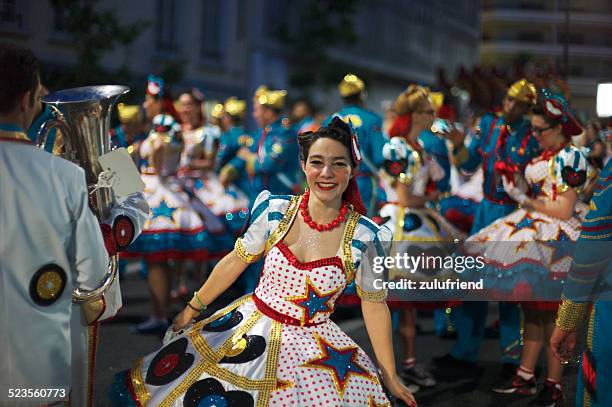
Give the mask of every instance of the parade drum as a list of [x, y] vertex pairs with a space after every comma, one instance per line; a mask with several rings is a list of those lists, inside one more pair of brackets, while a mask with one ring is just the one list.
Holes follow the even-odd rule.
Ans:
[[[103, 170], [98, 160], [100, 156], [111, 151], [111, 143], [109, 134], [110, 120], [112, 109], [118, 98], [129, 91], [128, 87], [116, 85], [82, 87], [62, 90], [48, 94], [42, 98], [42, 102], [46, 104], [51, 108], [53, 117], [42, 125], [38, 133], [38, 146], [44, 148], [47, 137], [52, 128], [56, 128], [61, 134], [63, 145], [61, 156], [84, 169], [89, 193], [89, 205], [100, 223], [109, 216], [113, 200], [112, 188], [101, 187], [103, 183], [98, 181]], [[97, 288], [90, 291], [81, 290], [76, 287], [73, 292], [73, 303], [85, 303], [97, 298], [111, 285], [116, 276], [118, 259], [116, 255], [111, 257], [106, 275]]]

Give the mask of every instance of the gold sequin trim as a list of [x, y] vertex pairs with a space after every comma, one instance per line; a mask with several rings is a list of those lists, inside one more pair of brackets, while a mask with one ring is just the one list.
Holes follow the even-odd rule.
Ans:
[[139, 358], [136, 362], [131, 371], [131, 381], [134, 392], [138, 400], [142, 405], [146, 405], [150, 398], [150, 395], [145, 386], [145, 383], [142, 376], [143, 358]]
[[291, 199], [288, 207], [285, 214], [281, 220], [278, 226], [270, 235], [267, 241], [266, 246], [265, 253], [267, 254], [271, 248], [279, 242], [284, 236], [288, 231], [290, 226], [293, 222], [298, 211], [297, 210], [302, 199], [302, 196], [293, 196]]
[[262, 316], [262, 312], [255, 310], [248, 320], [237, 328], [231, 337], [226, 340], [219, 348], [216, 354], [215, 362], [219, 362], [235, 345], [257, 322]]
[[209, 361], [217, 362], [217, 353], [211, 348], [203, 337], [200, 333], [200, 329], [195, 329], [195, 326], [190, 335], [191, 339], [194, 347], [200, 354], [203, 359]]
[[609, 189], [612, 185], [612, 184], [609, 184], [603, 189], [593, 193], [593, 196], [599, 196], [601, 195]]
[[214, 377], [225, 381], [235, 386], [246, 390], [257, 391], [273, 391], [275, 384], [275, 380], [261, 380], [251, 379], [241, 376], [221, 367], [217, 364], [206, 363], [202, 363], [204, 372]]
[[559, 308], [555, 325], [564, 331], [575, 331], [581, 322], [585, 320], [589, 307], [589, 303], [580, 303], [574, 302], [562, 296], [562, 303]]
[[[593, 338], [594, 328], [595, 312], [596, 311], [592, 310], [589, 319], [587, 335], [587, 349], [592, 352]], [[591, 398], [589, 393], [583, 383], [583, 407], [591, 407]]]
[[222, 309], [217, 312], [211, 316], [194, 324], [192, 329], [197, 331], [201, 330], [203, 326], [209, 323], [213, 322], [235, 309], [247, 302], [252, 301], [252, 294], [246, 294], [229, 305]]
[[257, 407], [263, 407], [267, 406], [272, 391], [276, 390], [277, 382], [277, 373], [278, 357], [280, 352], [282, 329], [282, 324], [277, 321], [272, 321], [272, 328], [270, 334], [268, 346], [268, 352], [264, 380], [274, 382], [273, 388], [267, 387], [258, 394], [257, 403]]
[[258, 254], [252, 254], [246, 251], [244, 247], [242, 242], [242, 238], [238, 238], [235, 243], [234, 252], [245, 262], [249, 264], [255, 263], [262, 256], [263, 252]]
[[[318, 345], [319, 351], [318, 355], [302, 364], [301, 367], [315, 369], [321, 371], [328, 372], [335, 386], [338, 395], [341, 400], [344, 398], [344, 394], [352, 377], [359, 377], [370, 381], [376, 384], [379, 384], [377, 376], [373, 374], [365, 367], [357, 361], [357, 357], [359, 354], [359, 346], [348, 346], [343, 348], [337, 347], [326, 341], [324, 337], [313, 331], [313, 336]], [[315, 362], [322, 360], [327, 355], [327, 351], [324, 346], [324, 343], [330, 347], [337, 351], [352, 350], [356, 350], [354, 358], [350, 361], [362, 369], [366, 373], [351, 371], [347, 372], [343, 385], [337, 380], [338, 378], [331, 366], [322, 364], [316, 364]]]
[[347, 283], [348, 285], [354, 279], [355, 269], [352, 253], [352, 242], [354, 235], [360, 216], [360, 214], [352, 209], [344, 231], [342, 241], [342, 262], [344, 267]]
[[597, 235], [588, 235], [582, 234], [580, 235], [580, 239], [589, 239], [594, 240], [605, 239], [611, 236], [612, 236], [612, 233], [607, 233], [609, 234]]
[[357, 284], [356, 284], [358, 296], [363, 300], [373, 302], [385, 302], [388, 294], [387, 289], [380, 290], [373, 292], [365, 291]]
[[[194, 383], [205, 373], [211, 376], [225, 381], [235, 386], [248, 390], [261, 390], [274, 387], [274, 380], [261, 380], [249, 379], [227, 370], [219, 366], [218, 363], [235, 343], [235, 338], [240, 338], [260, 319], [262, 315], [259, 311], [255, 311], [251, 316], [216, 352], [209, 346], [204, 338], [200, 333], [201, 327], [209, 320], [213, 321], [224, 315], [241, 304], [234, 303], [220, 312], [220, 314], [213, 319], [204, 320], [195, 325], [190, 335], [194, 347], [200, 354], [202, 358], [186, 377], [162, 402], [159, 406], [170, 406]], [[237, 301], [243, 303], [252, 299], [250, 295]]]
[[585, 219], [584, 223], [590, 223], [600, 221], [608, 220], [612, 220], [612, 216], [604, 216], [600, 217], [587, 219]]
[[201, 359], [194, 367], [189, 370], [189, 372], [183, 381], [173, 389], [159, 405], [159, 407], [169, 407], [173, 406], [176, 400], [188, 390], [191, 385], [201, 378], [202, 373], [206, 372], [205, 366], [206, 362]]

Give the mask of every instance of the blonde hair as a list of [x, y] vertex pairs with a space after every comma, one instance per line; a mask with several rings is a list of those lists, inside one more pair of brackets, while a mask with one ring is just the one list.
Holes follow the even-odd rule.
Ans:
[[429, 89], [418, 85], [409, 85], [407, 89], [398, 96], [395, 102], [395, 109], [398, 115], [403, 115], [407, 113], [411, 113], [415, 112], [422, 103], [429, 101]]

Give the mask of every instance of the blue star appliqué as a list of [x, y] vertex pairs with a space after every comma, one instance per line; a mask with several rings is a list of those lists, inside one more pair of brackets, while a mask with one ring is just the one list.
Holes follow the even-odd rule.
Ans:
[[289, 301], [302, 308], [303, 312], [301, 320], [302, 324], [306, 323], [312, 320], [317, 313], [328, 313], [333, 311], [333, 306], [329, 304], [330, 301], [335, 294], [337, 290], [334, 290], [328, 293], [324, 294], [318, 291], [316, 287], [312, 285], [310, 280], [307, 276], [306, 287], [306, 292], [303, 296], [290, 298]]
[[151, 209], [152, 214], [152, 218], [156, 218], [161, 216], [166, 217], [172, 220], [173, 219], [173, 215], [174, 211], [178, 208], [173, 208], [168, 206], [165, 200], [162, 200], [159, 205], [158, 207], [152, 208]]
[[546, 221], [539, 219], [535, 219], [531, 217], [527, 212], [524, 216], [520, 221], [515, 224], [511, 222], [504, 222], [513, 229], [509, 237], [511, 237], [518, 232], [523, 229], [530, 229], [535, 232], [537, 232], [536, 227], [537, 222], [546, 223]]
[[355, 375], [374, 380], [373, 376], [357, 362], [357, 357], [359, 348], [357, 346], [342, 348], [336, 348], [321, 337], [315, 334], [315, 338], [321, 351], [321, 354], [305, 363], [302, 367], [307, 367], [328, 370], [332, 376], [337, 391], [342, 399], [346, 386], [351, 376]]
[[551, 258], [550, 264], [551, 266], [562, 261], [564, 258], [569, 257], [573, 254], [573, 244], [569, 236], [559, 227], [557, 239], [549, 241], [551, 242], [550, 248], [552, 246], [553, 252]]

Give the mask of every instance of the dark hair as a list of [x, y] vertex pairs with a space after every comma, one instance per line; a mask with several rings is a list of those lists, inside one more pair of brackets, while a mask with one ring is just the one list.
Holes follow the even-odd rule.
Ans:
[[345, 105], [346, 104], [358, 105], [362, 103], [362, 94], [360, 93], [356, 93], [342, 98]]
[[197, 104], [199, 105], [203, 104], [205, 100], [205, 96], [199, 90], [195, 89], [190, 89], [180, 93], [179, 98], [183, 95], [189, 95], [192, 100]]
[[532, 114], [535, 115], [542, 116], [545, 121], [548, 125], [550, 127], [555, 127], [562, 124], [561, 119], [556, 119], [551, 117], [547, 115], [542, 102], [535, 105], [532, 109]]
[[351, 130], [348, 124], [338, 117], [336, 115], [327, 126], [320, 127], [317, 131], [311, 132], [305, 132], [299, 135], [298, 134], [298, 139], [300, 158], [301, 161], [306, 161], [308, 157], [310, 148], [314, 142], [321, 138], [329, 138], [339, 142], [347, 148], [351, 160], [351, 164], [354, 168], [356, 164], [353, 160], [351, 151], [352, 147], [352, 139]]
[[316, 110], [313, 103], [308, 99], [306, 98], [299, 98], [293, 103], [292, 107], [294, 107], [299, 104], [301, 104], [305, 105], [310, 114], [312, 115], [316, 113]]
[[39, 67], [39, 62], [31, 50], [17, 47], [6, 43], [0, 43], [0, 114], [7, 114], [12, 112], [19, 100], [26, 92], [31, 91], [30, 104], [33, 105], [34, 101], [34, 94], [37, 87], [40, 82]]

